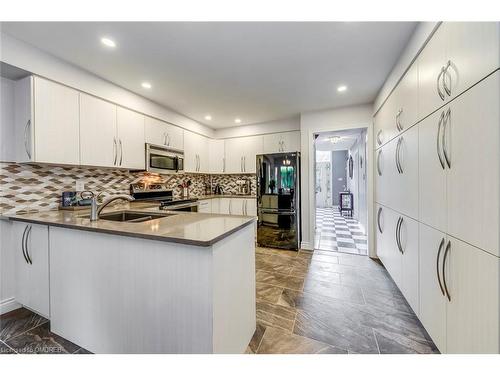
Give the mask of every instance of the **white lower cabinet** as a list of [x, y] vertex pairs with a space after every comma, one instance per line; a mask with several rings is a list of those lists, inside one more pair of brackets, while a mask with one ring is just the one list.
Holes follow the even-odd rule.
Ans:
[[415, 313], [419, 312], [418, 276], [419, 253], [418, 244], [418, 222], [413, 219], [398, 213], [386, 207], [379, 205], [377, 208], [377, 252], [379, 257]]
[[499, 308], [500, 258], [496, 257], [424, 224], [420, 224], [420, 309], [419, 318], [441, 353], [499, 353], [500, 312]]
[[203, 213], [212, 213], [212, 200], [210, 199], [207, 199], [203, 200], [199, 200], [198, 203], [199, 203], [198, 208], [198, 212]]
[[48, 226], [18, 222], [13, 222], [13, 227], [12, 245], [15, 254], [16, 282], [16, 301], [26, 307], [46, 317], [50, 317], [49, 298], [49, 237]]
[[447, 305], [446, 323], [447, 341], [446, 353], [500, 353], [499, 333], [500, 329], [499, 324], [500, 320], [499, 299], [500, 292], [499, 287], [500, 258], [496, 257], [455, 238], [449, 237], [444, 256], [445, 260], [445, 278], [444, 282], [448, 292], [449, 298]]
[[219, 213], [222, 214], [232, 214], [231, 209], [231, 202], [232, 200], [228, 198], [219, 198], [219, 203], [220, 201], [219, 208]]
[[253, 216], [257, 216], [257, 206], [255, 198], [228, 198], [217, 198], [211, 199], [211, 212], [217, 214], [238, 215]]
[[419, 228], [419, 245], [420, 249], [419, 256], [420, 270], [419, 268], [420, 303], [419, 318], [422, 323], [438, 348], [442, 353], [446, 353], [446, 306], [447, 302], [443, 285], [442, 272], [442, 262], [447, 240], [446, 234], [428, 226], [420, 223]]

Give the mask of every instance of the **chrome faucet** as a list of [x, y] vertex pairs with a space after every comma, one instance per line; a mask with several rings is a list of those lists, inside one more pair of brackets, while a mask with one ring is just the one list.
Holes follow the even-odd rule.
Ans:
[[92, 197], [91, 205], [91, 209], [90, 220], [93, 221], [97, 221], [102, 210], [112, 202], [119, 199], [127, 200], [127, 201], [131, 202], [135, 200], [132, 196], [124, 194], [113, 196], [112, 197], [105, 199], [101, 205], [97, 205], [97, 196]]

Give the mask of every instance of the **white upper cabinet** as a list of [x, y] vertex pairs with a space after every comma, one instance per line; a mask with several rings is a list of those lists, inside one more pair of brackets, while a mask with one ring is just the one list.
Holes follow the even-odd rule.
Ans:
[[295, 131], [291, 132], [285, 132], [281, 133], [267, 134], [263, 136], [263, 153], [270, 153], [289, 152], [300, 151], [300, 131]]
[[34, 162], [79, 165], [79, 95], [78, 91], [39, 77], [28, 77], [15, 83], [15, 95], [16, 147], [16, 154], [18, 162]]
[[209, 167], [209, 141], [207, 137], [192, 132], [186, 131], [184, 133], [184, 168], [185, 172], [191, 172], [208, 173]]
[[443, 126], [444, 141], [443, 149], [447, 163], [447, 207], [448, 233], [462, 240], [500, 257], [499, 245], [500, 211], [500, 169], [498, 165], [500, 158], [500, 112], [499, 108], [500, 98], [500, 73], [498, 72], [481, 82], [446, 106], [447, 117]]
[[227, 173], [256, 173], [256, 155], [263, 153], [263, 136], [250, 136], [246, 137], [225, 139], [226, 169]]
[[209, 145], [209, 173], [220, 174], [225, 172], [225, 144], [224, 140], [209, 139], [208, 143]]
[[136, 112], [121, 107], [117, 107], [117, 132], [119, 159], [117, 165], [124, 168], [137, 169], [145, 169], [145, 147], [144, 124], [144, 116]]
[[82, 93], [80, 96], [80, 139], [81, 165], [111, 167], [119, 166], [119, 146], [117, 137], [116, 112], [116, 105], [98, 98]]
[[178, 127], [156, 119], [146, 116], [145, 117], [145, 135], [146, 143], [149, 143], [179, 150], [184, 150], [184, 132], [182, 128]]
[[500, 52], [498, 39], [499, 35], [499, 22], [445, 22], [439, 27], [417, 59], [419, 80], [419, 119], [423, 118], [476, 83], [499, 67]]
[[418, 71], [417, 66], [413, 65], [408, 71], [396, 87], [382, 107], [377, 113], [375, 117], [375, 148], [379, 147], [391, 140], [402, 132], [415, 124], [418, 118], [417, 109], [417, 105]]

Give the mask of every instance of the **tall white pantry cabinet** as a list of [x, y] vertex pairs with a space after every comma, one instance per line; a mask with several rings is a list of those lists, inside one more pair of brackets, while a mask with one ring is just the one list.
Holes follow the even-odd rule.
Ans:
[[500, 353], [500, 79], [500, 23], [461, 23], [447, 22], [440, 25], [395, 89], [375, 115], [375, 209], [377, 254], [429, 334], [442, 353]]

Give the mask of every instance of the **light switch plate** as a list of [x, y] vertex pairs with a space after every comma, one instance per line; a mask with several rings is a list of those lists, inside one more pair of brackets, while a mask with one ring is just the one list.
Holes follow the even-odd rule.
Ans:
[[76, 180], [76, 184], [75, 189], [76, 191], [80, 192], [85, 190], [85, 185], [84, 180]]

